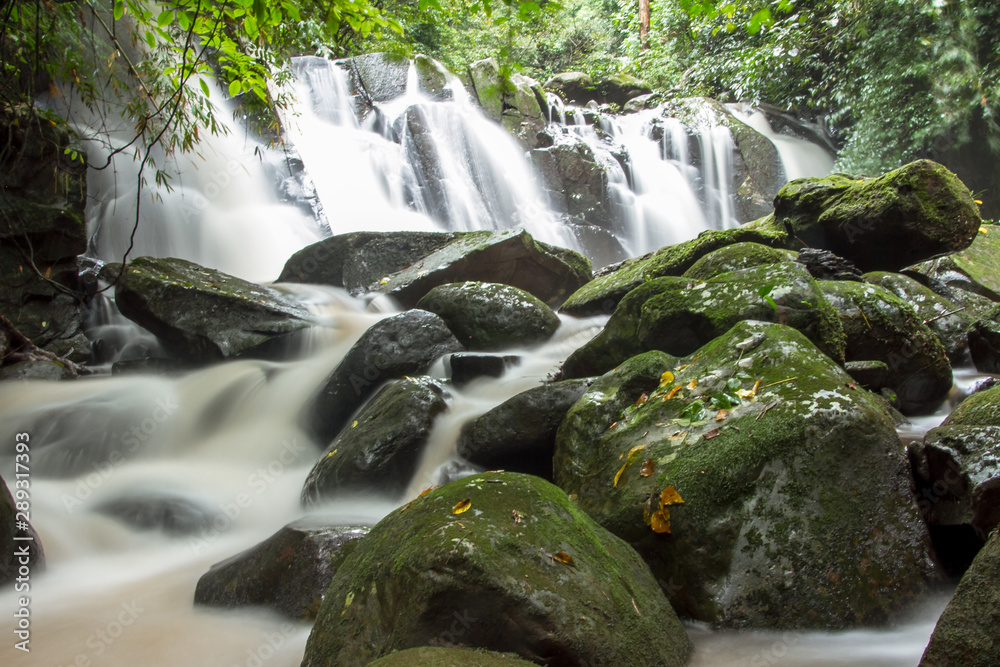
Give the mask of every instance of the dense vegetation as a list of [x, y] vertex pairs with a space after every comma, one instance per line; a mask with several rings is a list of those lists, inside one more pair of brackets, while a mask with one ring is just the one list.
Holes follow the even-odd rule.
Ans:
[[649, 37], [640, 40], [638, 0], [567, 0], [562, 4], [537, 0], [330, 0], [172, 0], [162, 6], [139, 0], [12, 2], [0, 9], [0, 103], [5, 111], [29, 103], [41, 94], [66, 95], [70, 89], [102, 117], [124, 116], [138, 137], [136, 145], [159, 144], [168, 151], [191, 147], [200, 129], [218, 130], [204, 77], [216, 76], [230, 95], [240, 97], [242, 110], [266, 119], [273, 104], [282, 104], [278, 84], [288, 77], [287, 56], [304, 53], [339, 56], [374, 50], [428, 53], [458, 72], [475, 59], [493, 56], [506, 71], [522, 71], [543, 80], [557, 71], [584, 70], [598, 77], [624, 73], [637, 75], [666, 95], [708, 94], [725, 100], [775, 104], [828, 127], [840, 147], [840, 168], [857, 173], [876, 173], [923, 155], [982, 166], [1000, 154], [1000, 5], [990, 0], [686, 0], [652, 1]]

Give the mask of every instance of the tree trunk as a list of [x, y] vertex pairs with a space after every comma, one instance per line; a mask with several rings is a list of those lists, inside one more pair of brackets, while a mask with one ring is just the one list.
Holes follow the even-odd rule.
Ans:
[[639, 0], [639, 17], [640, 25], [639, 32], [641, 48], [645, 49], [649, 48], [648, 34], [650, 25], [650, 0]]

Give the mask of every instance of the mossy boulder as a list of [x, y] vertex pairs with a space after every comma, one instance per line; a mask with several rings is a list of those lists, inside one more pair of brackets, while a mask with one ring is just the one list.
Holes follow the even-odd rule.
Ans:
[[[642, 560], [629, 546], [606, 531], [572, 503], [561, 490], [540, 478], [514, 473], [483, 473], [441, 486], [385, 517], [360, 543], [335, 574], [306, 647], [303, 667], [363, 664], [397, 650], [421, 646], [466, 647], [513, 653], [540, 664], [612, 666], [683, 665], [692, 649], [685, 631]], [[467, 501], [469, 511], [459, 512]]]
[[457, 442], [457, 453], [472, 463], [487, 469], [501, 469], [537, 475], [552, 481], [552, 461], [557, 430], [570, 407], [579, 399], [590, 384], [588, 379], [547, 383], [518, 394], [463, 426]]
[[304, 308], [276, 291], [182, 259], [141, 257], [129, 263], [115, 291], [115, 299], [121, 313], [156, 335], [166, 350], [180, 359], [193, 363], [208, 363], [236, 357], [263, 354], [267, 345], [277, 345], [282, 338], [313, 325], [315, 320]]
[[1000, 305], [996, 305], [984, 313], [981, 318], [975, 321], [968, 331], [967, 341], [973, 362], [977, 370], [984, 373], [1000, 373]]
[[436, 315], [422, 310], [412, 310], [385, 319], [371, 326], [352, 347], [326, 380], [317, 395], [306, 407], [304, 418], [307, 429], [313, 433], [318, 442], [325, 444], [340, 432], [350, 417], [384, 382], [406, 375], [422, 374], [442, 355], [465, 350], [442, 319]]
[[939, 258], [920, 263], [907, 269], [907, 273], [928, 286], [936, 292], [962, 306], [966, 306], [969, 313], [975, 316], [981, 315], [1000, 299], [1000, 226], [984, 225], [970, 246], [958, 252]]
[[956, 176], [941, 165], [928, 160], [919, 160], [876, 178], [858, 179], [841, 173], [822, 178], [797, 179], [784, 186], [775, 197], [775, 217], [808, 247], [824, 248], [852, 261], [863, 271], [897, 271], [911, 264], [967, 248], [976, 236], [981, 222], [978, 209], [968, 189]]
[[522, 289], [502, 284], [474, 282], [441, 285], [434, 288], [417, 302], [416, 307], [436, 314], [441, 317], [462, 344], [469, 350], [493, 350], [516, 346], [533, 345], [549, 339], [559, 327], [559, 318], [546, 304]]
[[406, 92], [410, 60], [404, 56], [398, 54], [382, 52], [377, 52], [360, 55], [341, 61], [351, 74], [351, 80], [356, 93], [360, 93], [370, 102], [385, 102], [400, 96]]
[[680, 276], [704, 256], [723, 247], [742, 242], [752, 242], [775, 248], [794, 248], [798, 245], [770, 215], [737, 228], [728, 230], [710, 230], [689, 241], [663, 248], [643, 257], [630, 259], [602, 270], [600, 274], [572, 294], [561, 306], [560, 311], [575, 316], [610, 314], [621, 299], [635, 288], [654, 278], [668, 276]]
[[517, 137], [522, 144], [529, 149], [534, 147], [534, 136], [547, 124], [547, 105], [541, 83], [530, 77], [516, 73], [509, 76], [504, 85], [504, 108], [501, 120], [502, 124]]
[[720, 626], [772, 628], [836, 628], [885, 623], [897, 612], [921, 598], [930, 568], [925, 526], [916, 507], [904, 451], [888, 414], [873, 395], [854, 386], [849, 376], [799, 332], [784, 325], [746, 321], [681, 360], [656, 351], [636, 356], [597, 380], [568, 414], [559, 430], [554, 463], [556, 482], [603, 526], [635, 546], [647, 561], [679, 613]]
[[944, 345], [947, 354], [952, 363], [963, 363], [967, 359], [969, 346], [968, 335], [975, 322], [975, 318], [962, 310], [960, 306], [936, 293], [912, 278], [901, 274], [885, 272], [872, 272], [864, 275], [865, 281], [884, 288], [912, 306], [916, 313]]
[[440, 383], [430, 377], [408, 377], [386, 385], [367, 403], [349, 427], [345, 427], [326, 449], [307, 477], [301, 496], [303, 505], [308, 506], [338, 496], [375, 490], [385, 495], [399, 494], [404, 491], [414, 473], [436, 417], [447, 409], [446, 391]]
[[973, 394], [965, 399], [940, 426], [927, 432], [922, 446], [918, 448], [917, 468], [918, 498], [928, 523], [933, 526], [963, 526], [971, 529], [981, 543], [990, 532], [1000, 524], [1000, 386]]
[[497, 122], [501, 122], [504, 108], [504, 85], [500, 75], [499, 66], [493, 58], [487, 58], [472, 63], [468, 69], [469, 77], [473, 84], [473, 93], [487, 116]]
[[556, 93], [567, 102], [584, 105], [591, 100], [598, 101], [598, 95], [593, 77], [584, 72], [575, 71], [558, 73], [546, 80], [542, 87], [546, 90]]
[[796, 256], [794, 252], [785, 250], [777, 249], [754, 242], [743, 242], [730, 245], [709, 253], [701, 258], [682, 274], [684, 277], [700, 280], [709, 280], [717, 277], [722, 274], [762, 265], [794, 261]]
[[607, 229], [612, 229], [616, 219], [612, 201], [608, 194], [609, 170], [622, 170], [609, 154], [598, 155], [592, 147], [579, 136], [556, 132], [550, 145], [537, 147], [529, 152], [530, 158], [544, 181], [549, 200], [556, 209], [586, 223]]
[[268, 606], [293, 619], [308, 620], [315, 618], [332, 577], [342, 562], [368, 532], [369, 527], [340, 525], [334, 519], [316, 515], [307, 517], [287, 525], [263, 542], [214, 565], [198, 581], [194, 597], [195, 604], [222, 607]]
[[818, 281], [819, 286], [829, 302], [837, 311], [847, 338], [845, 357], [847, 361], [884, 361], [889, 367], [887, 384], [895, 393], [900, 411], [908, 415], [920, 414], [932, 411], [944, 400], [952, 386], [952, 371], [944, 345], [916, 312], [912, 306], [881, 286], [847, 281]]
[[1000, 663], [1000, 574], [1000, 533], [994, 532], [963, 577], [953, 597], [938, 621], [920, 663], [920, 667], [992, 667]]
[[[598, 375], [610, 370], [627, 359], [648, 350], [658, 349], [679, 356], [686, 355], [727, 331], [739, 321], [752, 319], [786, 324], [800, 330], [823, 351], [837, 361], [844, 360], [844, 334], [836, 312], [826, 301], [816, 282], [802, 266], [793, 262], [766, 264], [718, 275], [711, 280], [701, 281], [678, 277], [657, 278], [637, 288], [622, 300], [605, 327], [593, 340], [571, 354], [563, 368], [563, 375], [568, 378]], [[762, 290], [773, 301], [773, 305], [760, 294]]]
[[450, 78], [454, 76], [438, 61], [424, 54], [417, 54], [412, 61], [416, 71], [418, 88], [421, 92], [437, 100], [444, 100], [451, 99]]
[[519, 658], [514, 655], [474, 649], [435, 647], [417, 647], [392, 653], [369, 663], [366, 667], [530, 667], [536, 664]]

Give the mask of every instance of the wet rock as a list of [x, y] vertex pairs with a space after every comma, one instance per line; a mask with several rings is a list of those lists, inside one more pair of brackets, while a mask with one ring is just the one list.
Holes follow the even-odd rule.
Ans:
[[449, 360], [451, 380], [457, 386], [465, 385], [476, 379], [484, 377], [500, 378], [507, 369], [520, 363], [520, 356], [514, 355], [501, 355], [457, 353], [452, 355]]
[[988, 311], [969, 328], [968, 335], [968, 344], [972, 359], [977, 370], [986, 373], [1000, 373], [1000, 304]]
[[[452, 667], [529, 667], [535, 664], [521, 659], [514, 655], [474, 649], [435, 647], [418, 647], [395, 652], [369, 663], [367, 667]], [[463, 628], [462, 620], [457, 619], [453, 625], [458, 631]]]
[[858, 384], [872, 392], [878, 393], [883, 388], [888, 386], [889, 368], [887, 364], [881, 361], [874, 360], [870, 361], [849, 361], [844, 364], [844, 369]]
[[662, 248], [643, 257], [630, 259], [604, 269], [592, 280], [574, 292], [561, 306], [560, 311], [575, 316], [586, 316], [611, 313], [624, 296], [647, 280], [667, 276], [680, 276], [705, 255], [724, 247], [741, 242], [752, 242], [775, 248], [793, 248], [795, 243], [782, 226], [777, 224], [772, 215], [734, 229], [721, 231], [715, 230], [706, 231], [690, 241]]
[[968, 336], [975, 322], [974, 318], [954, 303], [942, 297], [910, 277], [900, 274], [881, 272], [873, 272], [864, 275], [865, 281], [883, 287], [913, 307], [917, 314], [943, 344], [950, 360], [954, 364], [966, 363], [969, 345]]
[[[42, 544], [34, 528], [29, 522], [25, 521], [23, 527], [19, 525], [21, 517], [17, 516], [18, 510], [13, 497], [4, 479], [0, 476], [0, 587], [13, 583], [16, 578], [23, 575], [22, 568], [27, 567], [31, 574], [38, 574], [45, 568], [45, 556]], [[28, 444], [30, 441], [18, 440]], [[24, 502], [21, 497], [18, 502]]]
[[504, 91], [504, 108], [502, 118], [503, 125], [515, 135], [527, 149], [533, 148], [533, 138], [547, 123], [547, 105], [542, 87], [538, 81], [520, 74], [512, 74], [506, 83]]
[[406, 375], [420, 374], [426, 371], [435, 360], [446, 354], [465, 350], [439, 316], [422, 310], [411, 310], [378, 322], [367, 330], [355, 344], [325, 382], [318, 395], [305, 410], [308, 427], [320, 443], [328, 442], [341, 431], [350, 417], [384, 382]]
[[497, 122], [501, 122], [504, 105], [504, 86], [500, 75], [499, 66], [493, 58], [487, 58], [472, 63], [469, 67], [469, 75], [473, 83], [473, 92], [486, 115]]
[[467, 282], [441, 285], [432, 289], [416, 303], [416, 307], [436, 314], [441, 317], [458, 340], [469, 350], [495, 350], [509, 347], [534, 345], [549, 339], [559, 327], [559, 318], [546, 304], [523, 290], [508, 285], [476, 282]]
[[689, 354], [714, 338], [723, 334], [738, 322], [748, 319], [784, 323], [801, 331], [820, 349], [837, 361], [844, 359], [844, 334], [836, 312], [826, 301], [816, 282], [801, 265], [791, 262], [767, 264], [721, 274], [708, 281], [698, 281], [680, 277], [657, 278], [638, 287], [621, 301], [605, 327], [595, 338], [569, 356], [563, 367], [564, 378], [583, 377], [605, 373], [632, 356], [655, 349], [679, 356]]
[[725, 627], [785, 628], [810, 627], [827, 629], [886, 623], [894, 613], [923, 595], [930, 566], [924, 525], [910, 491], [910, 476], [902, 447], [889, 416], [870, 393], [850, 387], [851, 378], [800, 333], [783, 325], [746, 321], [681, 360], [656, 350], [637, 356], [597, 380], [569, 412], [558, 432], [554, 463], [556, 481], [595, 521], [638, 548], [679, 613]]
[[601, 80], [595, 80], [584, 72], [563, 72], [555, 75], [545, 82], [544, 89], [554, 92], [569, 103], [582, 106], [593, 100], [599, 104], [613, 104], [621, 108], [630, 100], [639, 96], [648, 94], [652, 91], [639, 80], [627, 75], [621, 75]]
[[989, 667], [1000, 664], [1000, 644], [997, 640], [997, 629], [1000, 625], [1000, 533], [994, 533], [962, 578], [954, 595], [938, 621], [920, 663], [920, 667]]
[[288, 524], [265, 541], [215, 565], [199, 579], [194, 596], [195, 604], [221, 607], [268, 606], [295, 620], [310, 620], [315, 618], [331, 580], [342, 563], [369, 531], [369, 527], [342, 525], [335, 518], [316, 515]]
[[423, 54], [419, 54], [414, 57], [413, 64], [416, 70], [418, 87], [420, 91], [436, 100], [449, 100], [452, 96], [449, 79], [453, 75], [438, 61]]
[[919, 160], [877, 178], [856, 179], [840, 174], [822, 178], [798, 179], [784, 186], [775, 198], [775, 218], [808, 247], [827, 249], [853, 262], [863, 271], [897, 271], [913, 263], [967, 248], [976, 236], [981, 222], [977, 208], [968, 189], [947, 168], [927, 160]]
[[910, 305], [880, 286], [848, 281], [819, 281], [819, 287], [838, 314], [847, 338], [845, 357], [847, 361], [881, 361], [886, 363], [890, 371], [886, 383], [896, 394], [901, 412], [908, 415], [931, 412], [944, 400], [952, 386], [951, 366], [943, 344]]
[[966, 308], [968, 313], [974, 317], [981, 316], [1000, 300], [1000, 227], [982, 225], [987, 232], [978, 234], [972, 244], [963, 250], [940, 258], [923, 262], [907, 269], [906, 273], [942, 296]]
[[344, 62], [352, 73], [352, 78], [355, 84], [360, 86], [367, 99], [373, 102], [385, 102], [400, 96], [406, 92], [410, 60], [404, 56], [390, 53], [369, 53], [351, 58]]
[[792, 261], [796, 255], [789, 251], [777, 249], [754, 242], [743, 242], [729, 245], [704, 255], [682, 274], [684, 277], [700, 280], [710, 280], [722, 274], [767, 264], [773, 264]]
[[310, 506], [333, 497], [377, 489], [379, 493], [390, 495], [403, 492], [414, 473], [435, 418], [447, 409], [446, 392], [441, 384], [429, 377], [408, 377], [384, 386], [365, 406], [351, 425], [343, 429], [326, 449], [307, 477], [301, 496], [303, 505]]
[[457, 453], [474, 464], [489, 470], [501, 469], [532, 474], [552, 481], [552, 461], [557, 430], [568, 410], [580, 398], [591, 382], [590, 378], [544, 384], [516, 395], [462, 427], [457, 444]]
[[573, 217], [603, 228], [611, 227], [615, 217], [607, 189], [610, 170], [621, 170], [620, 166], [608, 155], [599, 156], [582, 138], [574, 135], [564, 135], [559, 133], [551, 145], [534, 149], [530, 153], [531, 159], [547, 186], [547, 192], [554, 207]]
[[139, 491], [121, 495], [105, 501], [94, 507], [95, 512], [114, 518], [137, 529], [146, 530], [161, 530], [172, 535], [186, 535], [210, 528], [213, 520], [219, 514], [211, 508], [181, 494]]
[[862, 281], [862, 273], [852, 262], [836, 255], [830, 251], [816, 248], [804, 248], [799, 251], [796, 261], [804, 265], [810, 273], [818, 280], [845, 280]]
[[3, 366], [0, 370], [0, 381], [23, 380], [43, 380], [54, 381], [70, 379], [76, 376], [65, 367], [56, 361], [42, 360], [26, 360]]
[[131, 261], [115, 291], [115, 299], [122, 314], [155, 334], [169, 352], [185, 362], [208, 363], [241, 356], [251, 356], [262, 353], [267, 345], [275, 345], [291, 334], [311, 326], [313, 318], [305, 309], [273, 290], [181, 259], [141, 257]]
[[[435, 489], [387, 516], [362, 540], [334, 576], [306, 647], [303, 667], [331, 664], [361, 664], [411, 646], [442, 646], [510, 652], [537, 663], [627, 667], [633, 665], [682, 666], [690, 652], [690, 641], [645, 564], [629, 547], [595, 524], [557, 488], [536, 477], [512, 473], [483, 473]], [[468, 499], [469, 511], [456, 515], [456, 506]]]

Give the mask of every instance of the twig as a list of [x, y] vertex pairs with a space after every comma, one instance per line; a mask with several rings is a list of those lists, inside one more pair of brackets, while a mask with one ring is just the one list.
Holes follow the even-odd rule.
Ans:
[[760, 420], [766, 413], [778, 404], [778, 401], [774, 401], [763, 409], [754, 420], [755, 422]]
[[934, 317], [923, 321], [923, 324], [926, 325], [937, 320], [944, 318], [962, 311], [966, 310], [966, 307], [961, 307], [954, 310]]

